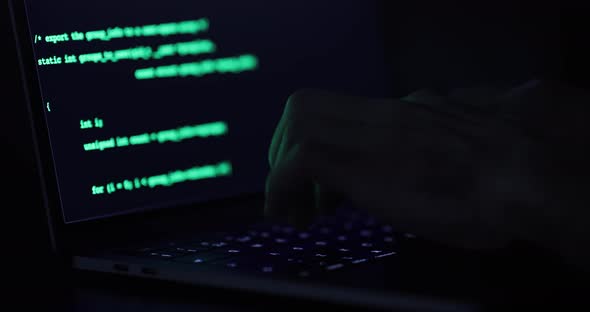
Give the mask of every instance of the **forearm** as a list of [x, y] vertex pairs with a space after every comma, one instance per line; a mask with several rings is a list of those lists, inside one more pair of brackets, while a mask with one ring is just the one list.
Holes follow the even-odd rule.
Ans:
[[588, 215], [586, 215], [576, 219], [573, 215], [569, 227], [563, 231], [559, 236], [559, 241], [557, 249], [565, 262], [573, 266], [590, 273], [590, 249], [589, 245], [590, 239], [590, 234], [589, 227], [587, 223]]
[[531, 242], [555, 253], [566, 263], [590, 273], [590, 209], [590, 199], [588, 178], [590, 174], [590, 167], [584, 164], [588, 156], [583, 154], [583, 149], [572, 147], [571, 142], [564, 142], [558, 143], [547, 144], [552, 149], [543, 151], [545, 162], [538, 174], [535, 181], [542, 191], [538, 205], [526, 212], [534, 219], [533, 229], [526, 238]]
[[566, 263], [590, 273], [590, 214], [588, 208], [587, 191], [583, 189], [581, 184], [570, 186], [564, 185], [569, 189], [561, 193], [562, 198], [556, 202], [554, 209], [556, 216], [545, 221], [552, 227], [555, 236], [553, 249]]
[[561, 84], [542, 82], [538, 82], [514, 90], [503, 109], [503, 113], [507, 113], [529, 136], [535, 149], [529, 152], [527, 164], [531, 167], [529, 182], [536, 191], [533, 201], [526, 203], [517, 219], [523, 226], [519, 231], [519, 237], [553, 252], [557, 254], [566, 262], [590, 273], [590, 199], [588, 191], [590, 190], [590, 169], [588, 147], [590, 140], [590, 127], [587, 121], [590, 115], [587, 105], [589, 98], [587, 93]]

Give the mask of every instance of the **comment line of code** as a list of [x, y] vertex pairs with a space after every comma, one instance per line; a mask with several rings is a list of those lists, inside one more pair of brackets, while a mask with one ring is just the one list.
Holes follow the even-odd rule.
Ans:
[[[144, 66], [138, 65], [131, 73], [135, 79], [140, 80], [174, 78], [201, 77], [214, 74], [238, 74], [244, 72], [257, 70], [260, 61], [257, 56], [246, 51], [235, 55], [223, 55], [223, 51], [219, 51], [216, 42], [210, 38], [200, 38], [189, 41], [176, 41], [152, 46], [148, 45], [138, 45], [116, 50], [101, 50], [78, 54], [65, 52], [59, 55], [49, 55], [40, 57], [36, 60], [38, 66], [101, 64], [129, 61], [139, 62], [153, 60], [158, 60], [176, 56], [181, 57], [208, 57], [188, 62], [169, 64], [157, 66]], [[64, 32], [60, 34], [42, 35], [34, 34], [34, 44], [61, 45], [72, 42], [88, 43], [99, 42], [108, 42], [136, 38], [162, 37], [167, 38], [179, 35], [206, 35], [210, 27], [210, 21], [206, 18], [193, 20], [136, 26], [114, 27], [98, 30]], [[222, 55], [213, 56], [216, 52]]]

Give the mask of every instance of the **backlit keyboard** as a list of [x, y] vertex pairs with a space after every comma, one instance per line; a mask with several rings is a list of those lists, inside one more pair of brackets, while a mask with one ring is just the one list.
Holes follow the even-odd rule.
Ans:
[[380, 224], [373, 218], [354, 212], [350, 212], [343, 215], [320, 219], [305, 230], [299, 230], [289, 225], [284, 225], [263, 223], [250, 226], [246, 230], [237, 232], [221, 232], [209, 234], [203, 237], [183, 242], [172, 241], [156, 246], [141, 247], [130, 251], [134, 256], [154, 258], [187, 264], [213, 266], [229, 270], [237, 270], [266, 275], [277, 274], [285, 274], [302, 277], [306, 277], [315, 274], [339, 270], [347, 267], [396, 256], [399, 251], [398, 244], [400, 240], [411, 239], [414, 235], [397, 233], [392, 226]]

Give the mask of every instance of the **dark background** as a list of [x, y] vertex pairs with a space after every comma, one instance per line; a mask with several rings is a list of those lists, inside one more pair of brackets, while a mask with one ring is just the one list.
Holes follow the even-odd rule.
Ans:
[[[391, 17], [382, 22], [388, 37], [388, 52], [392, 57], [390, 65], [401, 93], [424, 87], [466, 86], [491, 81], [518, 81], [536, 77], [558, 79], [584, 88], [588, 87], [586, 75], [589, 71], [586, 27], [587, 6], [573, 1], [532, 2], [514, 1], [384, 1], [384, 9]], [[50, 257], [47, 233], [34, 160], [26, 109], [20, 83], [12, 34], [8, 19], [6, 2], [1, 6], [3, 35], [2, 100], [0, 115], [0, 133], [3, 176], [2, 191], [2, 246], [6, 251], [2, 252], [5, 289], [15, 290], [22, 295], [63, 293], [57, 285], [71, 282]], [[539, 282], [543, 276], [555, 276], [551, 272], [552, 268], [538, 265]]]

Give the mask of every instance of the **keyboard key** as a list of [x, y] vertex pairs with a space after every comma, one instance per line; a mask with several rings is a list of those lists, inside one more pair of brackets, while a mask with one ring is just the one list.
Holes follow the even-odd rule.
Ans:
[[331, 271], [343, 268], [344, 266], [344, 264], [340, 263], [335, 263], [337, 264], [328, 265], [324, 268], [328, 271]]
[[205, 263], [225, 257], [227, 257], [227, 255], [214, 254], [197, 254], [196, 255], [192, 255], [176, 258], [172, 261], [184, 263], [198, 264]]
[[376, 258], [381, 258], [388, 257], [398, 254], [395, 252], [390, 252], [386, 253], [382, 253], [374, 256]]
[[411, 239], [414, 235], [401, 233], [399, 237], [392, 226], [379, 224], [377, 220], [355, 211], [344, 211], [333, 217], [324, 216], [308, 228], [302, 231], [289, 225], [261, 223], [238, 231], [218, 233], [194, 240], [190, 243], [165, 242], [157, 248], [150, 247], [131, 249], [134, 254], [185, 263], [213, 265], [229, 270], [244, 271], [269, 276], [288, 274], [301, 277], [307, 277], [322, 272], [336, 271], [350, 266], [354, 266], [396, 255], [396, 241]]
[[311, 235], [310, 233], [306, 232], [302, 232], [298, 234], [299, 239], [308, 239]]
[[416, 235], [415, 235], [411, 233], [405, 233], [403, 234], [405, 238], [409, 239], [413, 239], [416, 238]]
[[[270, 243], [266, 244], [264, 248], [259, 249], [255, 249], [251, 248], [250, 250], [256, 251], [257, 252], [259, 251], [265, 253], [275, 253], [285, 255], [290, 254], [288, 253], [298, 252], [298, 250], [293, 250], [294, 245], [283, 243], [285, 244], [280, 244], [274, 243]], [[301, 247], [297, 245], [296, 247]]]
[[236, 239], [237, 242], [242, 243], [246, 243], [251, 241], [252, 239], [252, 237], [247, 235], [243, 236], [241, 236], [237, 238]]
[[383, 239], [384, 242], [387, 243], [394, 243], [395, 241], [395, 239], [391, 236], [385, 236]]
[[184, 243], [176, 243], [173, 247], [180, 248], [198, 250], [206, 250], [218, 248], [223, 247], [228, 245], [230, 243], [226, 239], [227, 235], [220, 237], [213, 237], [194, 240], [195, 241]]
[[239, 256], [241, 254], [241, 250], [236, 248], [226, 248], [222, 249], [214, 250], [200, 253], [192, 254], [185, 256], [172, 259], [177, 262], [190, 263], [202, 263], [209, 262], [213, 260]]
[[294, 259], [300, 260], [304, 264], [308, 265], [313, 268], [323, 267], [342, 262], [341, 256], [332, 255], [323, 253], [317, 253], [312, 255], [306, 255], [301, 257], [297, 257]]
[[237, 268], [239, 266], [237, 261], [234, 260], [230, 260], [230, 262], [228, 262], [225, 266], [229, 268]]
[[171, 259], [184, 255], [184, 253], [170, 252], [163, 251], [159, 251], [157, 252], [152, 252], [147, 255], [151, 258]]
[[283, 261], [282, 259], [274, 258], [260, 258], [248, 256], [244, 257], [240, 257], [235, 259], [223, 259], [210, 262], [214, 266], [223, 267], [232, 270], [239, 270], [243, 272], [247, 272], [265, 276], [284, 275], [303, 277], [308, 277], [313, 270], [304, 264], [293, 261]]
[[393, 231], [393, 227], [389, 225], [383, 225], [381, 228], [382, 232], [385, 233], [392, 233]]
[[352, 265], [353, 264], [357, 264], [364, 263], [370, 260], [366, 258], [359, 258], [357, 259], [351, 260]]
[[210, 263], [215, 266], [222, 267], [229, 269], [240, 269], [243, 265], [243, 263], [242, 258], [238, 257], [234, 258], [226, 258], [214, 260], [213, 259]]
[[363, 237], [367, 238], [372, 236], [373, 235], [373, 231], [368, 229], [364, 229], [359, 232], [359, 234], [362, 238]]
[[179, 250], [176, 248], [167, 248], [169, 249], [165, 249], [159, 250], [155, 252], [151, 252], [150, 255], [151, 257], [172, 258], [173, 258], [189, 254], [189, 252], [184, 250]]
[[184, 247], [176, 247], [175, 250], [179, 252], [189, 253], [193, 253], [205, 251], [210, 249], [211, 248], [197, 247], [186, 247], [182, 246]]

